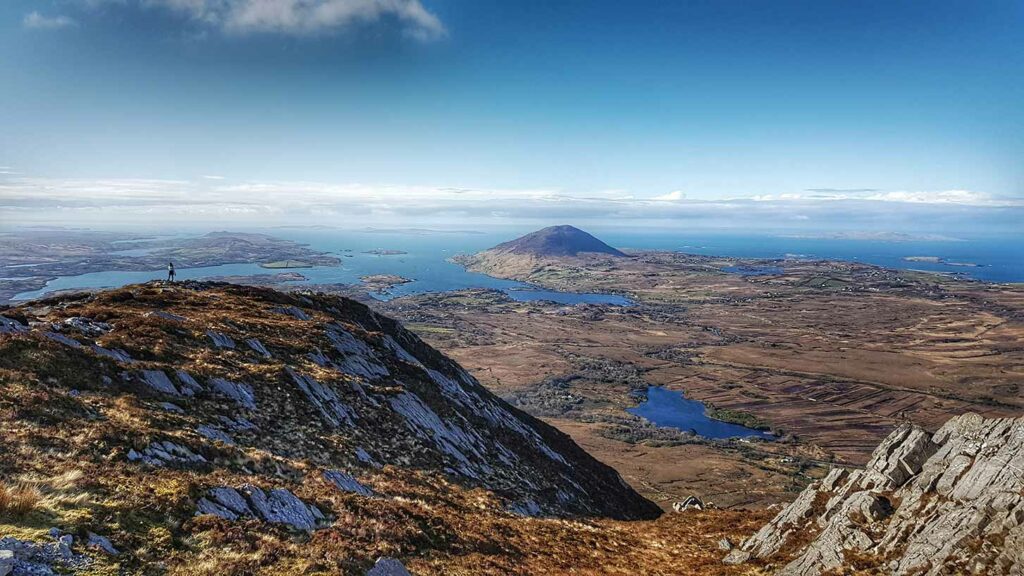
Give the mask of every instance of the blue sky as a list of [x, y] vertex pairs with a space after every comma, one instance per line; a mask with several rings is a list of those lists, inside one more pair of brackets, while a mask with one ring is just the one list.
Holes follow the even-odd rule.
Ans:
[[780, 227], [933, 228], [939, 225], [1015, 228], [1024, 207], [1024, 3], [1017, 1], [846, 2], [686, 1], [290, 0], [5, 0], [0, 6], [0, 215], [6, 219], [117, 219], [160, 215], [193, 219], [324, 220], [357, 215], [363, 220], [619, 219], [745, 227], [768, 219]]

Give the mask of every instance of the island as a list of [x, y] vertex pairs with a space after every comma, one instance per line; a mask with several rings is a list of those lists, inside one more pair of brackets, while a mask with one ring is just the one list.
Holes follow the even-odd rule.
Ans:
[[910, 256], [902, 258], [904, 261], [911, 262], [916, 262], [938, 264], [949, 266], [970, 267], [983, 267], [980, 264], [968, 262], [961, 262], [949, 261], [941, 257], [935, 256]]
[[374, 274], [360, 277], [363, 287], [369, 292], [386, 293], [397, 285], [413, 282], [414, 280], [397, 275], [391, 274]]
[[407, 254], [407, 252], [401, 250], [385, 249], [373, 249], [362, 252], [365, 254], [376, 255], [380, 256], [401, 255]]

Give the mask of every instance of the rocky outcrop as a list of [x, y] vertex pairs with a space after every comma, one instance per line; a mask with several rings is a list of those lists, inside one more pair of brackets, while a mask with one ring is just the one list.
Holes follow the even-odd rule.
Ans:
[[127, 457], [129, 461], [142, 463], [154, 466], [182, 466], [204, 464], [208, 461], [202, 456], [181, 445], [168, 441], [155, 441], [141, 451], [130, 450]]
[[197, 514], [211, 514], [229, 520], [237, 520], [243, 517], [250, 517], [273, 523], [282, 524], [296, 530], [310, 531], [327, 525], [327, 520], [321, 511], [314, 505], [307, 504], [286, 489], [276, 489], [265, 491], [255, 486], [245, 485], [239, 490], [228, 487], [218, 487], [210, 489], [197, 505]]
[[726, 556], [725, 563], [736, 564], [752, 559], [789, 560], [777, 573], [784, 576], [812, 576], [851, 565], [853, 556], [894, 575], [968, 573], [1017, 576], [1024, 571], [1024, 418], [987, 419], [972, 413], [951, 419], [933, 435], [909, 424], [901, 426], [880, 444], [865, 470], [847, 471], [838, 468], [810, 486], [766, 526]]

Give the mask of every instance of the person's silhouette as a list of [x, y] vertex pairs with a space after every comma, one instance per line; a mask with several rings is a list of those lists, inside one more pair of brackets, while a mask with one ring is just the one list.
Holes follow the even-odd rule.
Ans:
[[173, 263], [174, 262], [169, 262], [168, 267], [168, 281], [170, 282], [174, 282], [175, 280], [175, 269]]

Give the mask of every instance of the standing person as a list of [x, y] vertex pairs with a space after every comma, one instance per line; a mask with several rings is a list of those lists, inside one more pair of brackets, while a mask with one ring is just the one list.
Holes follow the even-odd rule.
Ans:
[[173, 283], [175, 280], [175, 269], [173, 263], [174, 262], [169, 262], [168, 267], [168, 281]]

